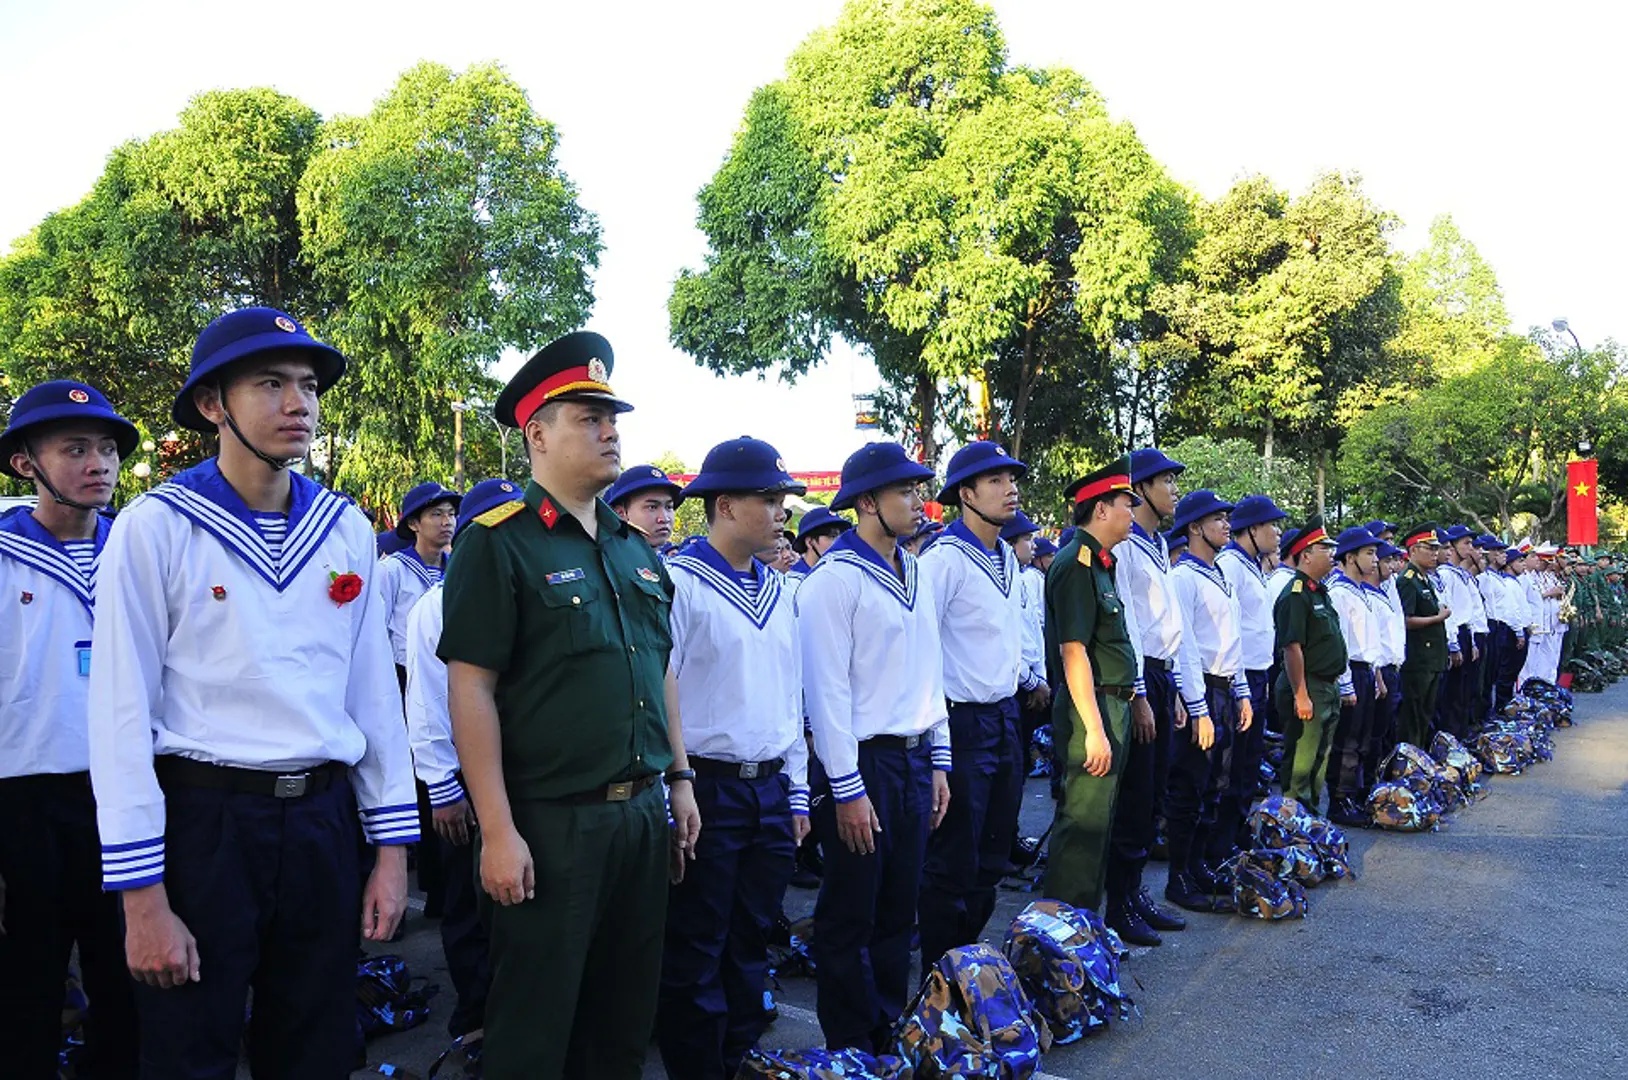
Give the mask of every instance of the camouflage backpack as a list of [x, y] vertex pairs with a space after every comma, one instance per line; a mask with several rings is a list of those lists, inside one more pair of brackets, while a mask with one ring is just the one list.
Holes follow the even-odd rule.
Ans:
[[1116, 935], [1106, 928], [1097, 912], [1052, 900], [1038, 900], [1023, 910], [1008, 929], [1003, 950], [1044, 1020], [1055, 1044], [1063, 1045], [1105, 1029], [1112, 1017], [1127, 1018], [1135, 1004], [1119, 985], [1119, 959], [1125, 950]]
[[[1339, 879], [1354, 875], [1348, 859], [1349, 844], [1342, 829], [1311, 811], [1296, 798], [1281, 795], [1266, 798], [1250, 813], [1247, 821], [1254, 849], [1274, 852], [1268, 861], [1279, 877], [1291, 876], [1303, 885], [1312, 886], [1329, 879]], [[1283, 854], [1295, 850], [1295, 855]]]
[[1480, 734], [1474, 742], [1474, 751], [1490, 774], [1519, 775], [1524, 769], [1519, 753], [1515, 735], [1509, 731], [1493, 730]]
[[913, 1080], [910, 1066], [886, 1054], [880, 1059], [854, 1049], [830, 1050], [818, 1048], [792, 1051], [767, 1051], [754, 1048], [743, 1060], [734, 1080]]
[[1038, 1069], [1041, 1053], [1052, 1045], [1049, 1030], [1006, 957], [987, 944], [979, 943], [947, 951], [928, 973], [914, 1002], [893, 1033], [896, 1053], [913, 1068], [916, 1080], [932, 1080], [939, 1077], [986, 1077], [995, 1080], [1026, 1080]]
[[1264, 849], [1240, 853], [1226, 865], [1233, 884], [1233, 896], [1236, 912], [1245, 917], [1274, 921], [1289, 918], [1303, 918], [1310, 908], [1305, 890], [1292, 872], [1284, 872], [1283, 861], [1308, 858], [1302, 848]]
[[1437, 828], [1442, 812], [1440, 804], [1425, 796], [1420, 796], [1414, 789], [1403, 783], [1393, 781], [1377, 784], [1369, 796], [1368, 808], [1376, 827], [1387, 830], [1410, 832], [1432, 831]]
[[1398, 744], [1381, 766], [1380, 771], [1387, 781], [1400, 783], [1412, 790], [1417, 797], [1435, 803], [1439, 810], [1444, 810], [1449, 801], [1436, 761], [1426, 752], [1414, 744], [1403, 742]]
[[439, 986], [421, 978], [412, 979], [405, 962], [399, 955], [364, 956], [358, 961], [357, 980], [357, 1019], [363, 1035], [369, 1038], [382, 1033], [405, 1031], [418, 1026], [429, 1018], [431, 998], [439, 992]]
[[1457, 770], [1460, 784], [1467, 795], [1476, 796], [1485, 793], [1479, 782], [1484, 772], [1482, 764], [1462, 742], [1448, 732], [1438, 732], [1431, 743], [1431, 757], [1440, 764]]

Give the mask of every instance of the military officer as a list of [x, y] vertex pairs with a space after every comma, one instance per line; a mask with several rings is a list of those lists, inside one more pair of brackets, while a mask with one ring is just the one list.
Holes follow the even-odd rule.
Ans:
[[85, 989], [93, 1006], [85, 1019], [85, 1058], [79, 1075], [91, 1078], [135, 1078], [139, 1040], [130, 980], [125, 964], [117, 895], [101, 889], [100, 850], [89, 774], [88, 679], [99, 562], [111, 522], [97, 512], [111, 501], [121, 461], [135, 449], [140, 435], [93, 386], [66, 379], [38, 384], [18, 397], [0, 441], [0, 472], [31, 483], [38, 499], [32, 509], [15, 509], [0, 518], [0, 601], [10, 612], [0, 652], [0, 818], [6, 825], [0, 832], [0, 1039], [10, 1075], [20, 1080], [57, 1080], [64, 977], [76, 945]]
[[1283, 792], [1314, 808], [1318, 805], [1327, 753], [1338, 716], [1340, 693], [1338, 682], [1347, 665], [1348, 656], [1337, 613], [1323, 582], [1332, 568], [1336, 542], [1327, 535], [1320, 517], [1312, 516], [1289, 545], [1286, 559], [1295, 566], [1295, 575], [1274, 604], [1275, 646], [1280, 669], [1274, 687], [1274, 700], [1285, 739], [1282, 778]]
[[639, 464], [624, 470], [604, 494], [603, 499], [619, 517], [628, 522], [643, 536], [652, 548], [664, 554], [671, 549], [677, 506], [683, 501], [682, 486], [656, 465]]
[[[675, 681], [668, 669], [673, 588], [667, 571], [645, 538], [596, 497], [620, 469], [616, 416], [631, 409], [611, 391], [611, 345], [598, 334], [576, 331], [539, 350], [510, 381], [495, 405], [498, 422], [523, 429], [532, 476], [523, 502], [489, 513], [459, 537], [446, 581], [440, 656], [448, 665], [450, 710], [465, 783], [481, 828], [477, 861], [490, 916], [492, 982], [486, 1010], [485, 1075], [492, 1080], [581, 1077], [633, 1080], [641, 1075], [655, 1015], [670, 859], [692, 859], [700, 822], [683, 744]], [[671, 830], [659, 781], [665, 771], [671, 788]]]
[[1452, 609], [1441, 600], [1430, 576], [1436, 567], [1440, 543], [1436, 523], [1426, 522], [1407, 531], [1402, 545], [1408, 556], [1408, 564], [1396, 582], [1408, 633], [1405, 659], [1401, 673], [1403, 692], [1398, 728], [1399, 740], [1427, 749], [1433, 733], [1435, 710], [1442, 674], [1449, 666], [1448, 620], [1452, 617]]
[[1102, 908], [1118, 789], [1131, 739], [1129, 707], [1141, 669], [1115, 579], [1113, 550], [1131, 534], [1134, 508], [1140, 501], [1132, 489], [1129, 459], [1123, 456], [1071, 483], [1065, 493], [1074, 506], [1075, 534], [1058, 554], [1046, 582], [1046, 636], [1050, 667], [1062, 675], [1053, 698], [1054, 747], [1061, 775], [1062, 792], [1051, 839], [1044, 886], [1045, 895], [1079, 907]]

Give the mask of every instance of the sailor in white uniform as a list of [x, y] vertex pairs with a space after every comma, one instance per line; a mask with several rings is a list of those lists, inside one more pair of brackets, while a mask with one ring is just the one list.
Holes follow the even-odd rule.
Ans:
[[94, 1007], [86, 1015], [82, 1076], [135, 1078], [139, 1049], [132, 987], [125, 965], [117, 898], [101, 889], [100, 848], [88, 768], [87, 689], [100, 555], [110, 522], [98, 512], [111, 502], [121, 460], [135, 449], [140, 435], [93, 386], [61, 379], [32, 387], [16, 400], [0, 442], [0, 472], [33, 484], [38, 502], [0, 515], [0, 608], [9, 612], [0, 641], [0, 839], [0, 1044], [11, 1075], [23, 1080], [55, 1080], [58, 1074], [64, 975], [76, 946], [84, 988]]
[[797, 589], [825, 553], [841, 534], [852, 527], [852, 522], [822, 506], [818, 506], [805, 513], [799, 521], [793, 545], [797, 558], [785, 575], [785, 585], [789, 596], [794, 597]]
[[804, 685], [814, 745], [826, 779], [813, 794], [813, 821], [825, 855], [825, 874], [814, 915], [819, 1019], [827, 1045], [875, 1052], [888, 1045], [892, 1026], [910, 999], [911, 942], [928, 834], [943, 819], [950, 801], [948, 774], [952, 761], [936, 605], [929, 580], [900, 544], [918, 528], [924, 504], [917, 486], [934, 475], [893, 443], [871, 443], [847, 458], [833, 510], [856, 509], [860, 524], [840, 536], [796, 594], [798, 632], [804, 664]]
[[[122, 893], [128, 965], [136, 978], [144, 1077], [231, 1077], [236, 1067], [251, 986], [255, 1005], [246, 1035], [250, 1067], [259, 1076], [342, 1076], [359, 1054], [354, 1013], [357, 928], [370, 942], [390, 939], [406, 905], [406, 845], [419, 839], [410, 756], [375, 572], [375, 539], [365, 515], [338, 496], [287, 470], [310, 447], [320, 395], [341, 376], [345, 359], [277, 310], [250, 307], [218, 318], [198, 337], [189, 378], [171, 409], [177, 425], [219, 435], [219, 455], [155, 488], [121, 513], [104, 548], [90, 679], [91, 772], [98, 808], [105, 888]], [[362, 888], [356, 832], [356, 815], [378, 854]]]

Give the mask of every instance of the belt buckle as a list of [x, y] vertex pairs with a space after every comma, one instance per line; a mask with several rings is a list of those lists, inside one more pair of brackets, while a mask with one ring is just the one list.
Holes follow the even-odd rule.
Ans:
[[754, 779], [759, 776], [760, 766], [757, 762], [745, 762], [740, 765], [739, 777], [743, 779]]
[[309, 774], [298, 774], [280, 775], [276, 779], [272, 795], [277, 798], [295, 798], [305, 796], [308, 786]]
[[627, 801], [632, 797], [634, 784], [630, 781], [613, 783], [607, 786], [606, 793], [606, 802], [612, 802]]
[[918, 734], [905, 737], [904, 743], [906, 750], [914, 749], [920, 745], [923, 736]]

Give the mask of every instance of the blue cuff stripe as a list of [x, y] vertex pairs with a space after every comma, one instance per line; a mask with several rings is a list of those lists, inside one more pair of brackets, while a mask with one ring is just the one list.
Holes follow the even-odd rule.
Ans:
[[1137, 676], [1133, 682], [1134, 697], [1147, 697], [1147, 691], [1145, 677]]
[[406, 812], [416, 813], [417, 809], [416, 804], [397, 804], [372, 808], [361, 808], [360, 813], [364, 819], [380, 815], [395, 814]]
[[950, 771], [953, 767], [953, 749], [948, 746], [933, 746], [931, 753], [932, 764], [935, 770]]
[[809, 793], [806, 789], [794, 788], [789, 794], [789, 802], [792, 813], [797, 815], [808, 816], [810, 811], [809, 802]]
[[457, 803], [465, 798], [465, 792], [461, 785], [455, 780], [451, 780], [442, 786], [428, 788], [429, 800], [433, 809]]
[[856, 771], [845, 776], [829, 778], [833, 795], [839, 802], [848, 802], [856, 800], [866, 794], [864, 783], [860, 773]]
[[165, 851], [163, 838], [103, 846], [102, 863], [103, 886], [105, 890], [112, 891], [139, 888], [163, 881], [165, 864]]

